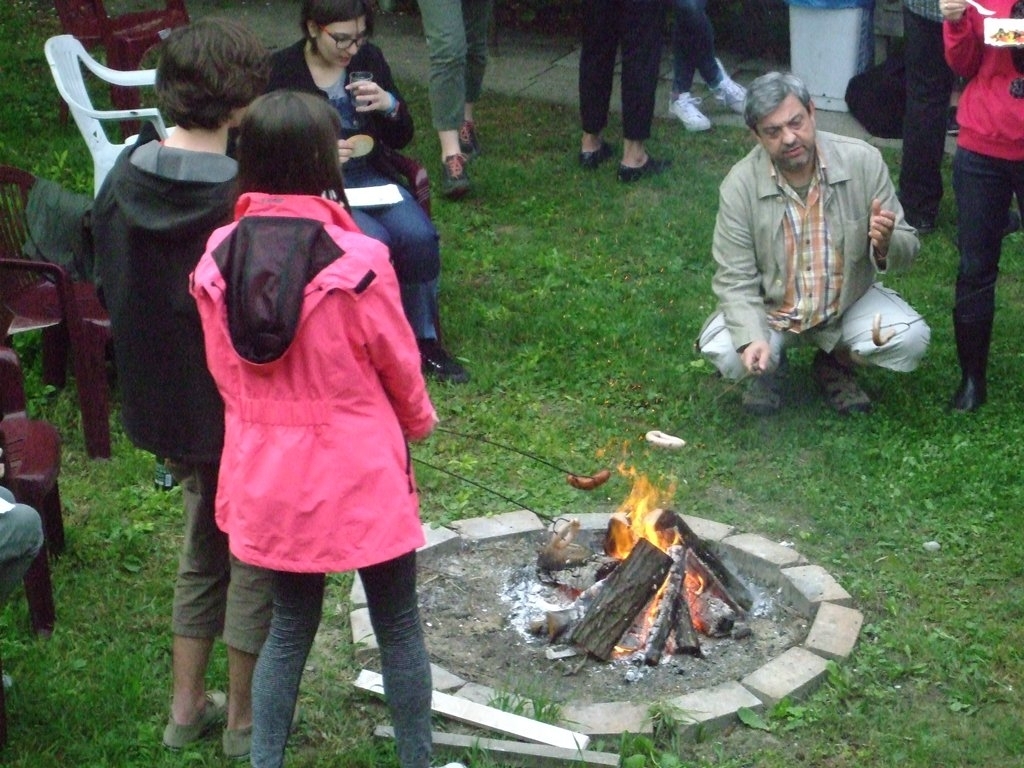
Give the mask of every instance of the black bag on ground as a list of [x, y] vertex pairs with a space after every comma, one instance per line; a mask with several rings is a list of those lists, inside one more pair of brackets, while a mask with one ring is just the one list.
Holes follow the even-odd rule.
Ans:
[[902, 51], [890, 56], [883, 62], [851, 78], [846, 89], [845, 100], [850, 112], [871, 135], [880, 138], [900, 139], [903, 133], [903, 119], [906, 96], [905, 66]]

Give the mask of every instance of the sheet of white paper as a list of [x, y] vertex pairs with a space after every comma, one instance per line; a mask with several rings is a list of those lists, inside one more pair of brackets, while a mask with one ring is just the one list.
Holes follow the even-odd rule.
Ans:
[[354, 207], [375, 207], [391, 205], [400, 202], [402, 198], [397, 184], [389, 184], [378, 186], [359, 188], [346, 188], [345, 193], [350, 205]]

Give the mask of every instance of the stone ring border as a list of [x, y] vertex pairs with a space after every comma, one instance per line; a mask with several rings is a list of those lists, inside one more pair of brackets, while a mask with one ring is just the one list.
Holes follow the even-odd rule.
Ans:
[[[683, 713], [685, 720], [679, 724], [680, 734], [696, 736], [697, 731], [721, 730], [736, 723], [741, 707], [760, 712], [773, 707], [784, 698], [801, 701], [824, 681], [828, 661], [844, 661], [852, 652], [863, 624], [863, 614], [852, 606], [852, 598], [824, 568], [811, 564], [796, 549], [772, 541], [760, 535], [740, 532], [733, 526], [684, 514], [685, 523], [718, 555], [728, 559], [750, 576], [781, 590], [781, 598], [809, 621], [814, 620], [804, 640], [740, 679], [688, 692], [665, 701]], [[446, 527], [423, 525], [426, 543], [417, 553], [420, 560], [435, 558], [480, 544], [526, 536], [547, 530], [544, 522], [530, 511], [520, 511], [453, 522]], [[563, 708], [563, 725], [595, 737], [616, 737], [624, 732], [651, 733], [649, 706], [625, 700], [577, 705], [568, 702]], [[350, 593], [352, 641], [358, 653], [377, 651], [377, 645], [370, 623], [364, 590], [357, 573]], [[495, 692], [489, 687], [463, 679], [437, 665], [432, 665], [434, 688], [484, 705], [493, 700]], [[582, 530], [597, 532], [605, 531], [610, 514], [590, 513], [571, 516], [580, 520]]]

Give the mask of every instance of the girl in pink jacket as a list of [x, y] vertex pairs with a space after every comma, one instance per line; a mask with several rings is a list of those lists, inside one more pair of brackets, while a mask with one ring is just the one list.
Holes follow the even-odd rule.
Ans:
[[385, 246], [361, 234], [344, 207], [328, 198], [344, 199], [337, 158], [338, 116], [323, 99], [280, 90], [255, 100], [241, 124], [238, 148], [240, 194], [233, 223], [214, 232], [191, 280], [205, 335], [207, 363], [225, 403], [225, 443], [216, 498], [217, 524], [228, 534], [232, 553], [241, 560], [274, 571], [274, 608], [270, 634], [260, 654], [253, 678], [252, 766], [281, 766], [305, 662], [320, 622], [326, 573], [358, 569], [366, 591], [371, 619], [380, 648], [385, 690], [402, 768], [427, 768], [430, 758], [430, 672], [417, 606], [415, 549], [424, 543], [407, 441], [424, 439], [438, 421], [424, 384], [416, 341], [402, 311], [397, 280]]

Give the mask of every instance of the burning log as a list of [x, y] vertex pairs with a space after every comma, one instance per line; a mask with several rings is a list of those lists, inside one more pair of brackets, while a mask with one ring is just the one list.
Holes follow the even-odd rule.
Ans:
[[676, 545], [669, 549], [668, 554], [673, 560], [662, 591], [656, 614], [649, 630], [648, 637], [643, 656], [645, 664], [655, 667], [660, 661], [667, 642], [676, 624], [678, 611], [687, 610], [685, 606], [681, 606], [680, 596], [684, 587], [685, 571], [685, 552], [682, 546]]
[[677, 612], [675, 625], [673, 629], [673, 637], [675, 645], [675, 653], [697, 657], [702, 657], [703, 655], [699, 639], [691, 618], [688, 601], [685, 606], [680, 607]]
[[605, 586], [572, 635], [572, 642], [603, 660], [610, 659], [615, 646], [638, 614], [661, 587], [672, 564], [672, 559], [657, 547], [646, 540], [641, 539], [622, 563], [605, 580]]
[[685, 558], [686, 576], [686, 597], [692, 623], [696, 629], [711, 637], [721, 637], [729, 634], [737, 618], [738, 609], [710, 571], [699, 559], [693, 550], [687, 549]]
[[748, 612], [753, 604], [753, 599], [746, 587], [703, 542], [678, 513], [667, 509], [658, 520], [656, 527], [660, 530], [671, 528], [678, 534], [684, 546], [692, 551], [718, 583], [718, 588], [722, 591], [717, 596], [731, 604], [735, 611], [742, 614]]
[[533, 635], [546, 635], [550, 642], [557, 642], [564, 638], [568, 640], [577, 626], [605, 587], [605, 580], [594, 582], [588, 589], [583, 591], [569, 607], [564, 609], [546, 612], [544, 617], [530, 622], [529, 629]]

